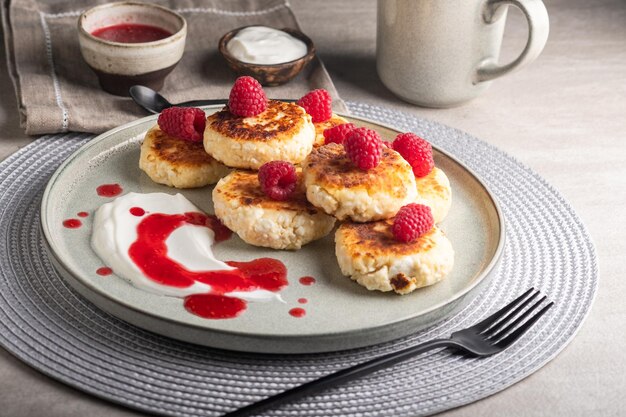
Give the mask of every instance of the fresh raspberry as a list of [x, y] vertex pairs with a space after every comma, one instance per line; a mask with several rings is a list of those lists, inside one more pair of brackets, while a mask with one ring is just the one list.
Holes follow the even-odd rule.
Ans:
[[285, 161], [272, 161], [262, 165], [259, 170], [258, 175], [259, 182], [264, 193], [273, 200], [284, 201], [288, 199], [294, 191], [296, 187], [297, 177], [294, 165]]
[[198, 108], [186, 107], [169, 107], [162, 111], [159, 115], [157, 122], [160, 129], [168, 135], [181, 139], [193, 142], [197, 142], [202, 141], [206, 122], [206, 116], [203, 110]]
[[423, 177], [429, 174], [434, 167], [434, 161], [432, 151], [432, 147], [430, 143], [413, 133], [404, 133], [397, 136], [393, 143], [393, 149], [402, 155], [405, 160], [410, 164], [416, 177]]
[[255, 116], [266, 110], [267, 106], [267, 98], [261, 84], [255, 79], [249, 76], [242, 76], [236, 80], [230, 92], [228, 106], [231, 113], [238, 116], [247, 117]]
[[331, 143], [335, 143], [342, 144], [346, 136], [351, 130], [355, 129], [355, 125], [351, 123], [344, 123], [324, 130], [323, 135], [325, 139], [325, 145]]
[[312, 91], [311, 91], [298, 100], [297, 104], [305, 109], [308, 114], [312, 116], [312, 121], [315, 123], [327, 121], [332, 117], [331, 95], [325, 89], [317, 89]]
[[380, 162], [382, 151], [382, 141], [378, 133], [373, 130], [366, 128], [356, 128], [349, 132], [343, 143], [344, 148], [349, 159], [361, 170], [368, 170], [377, 166]]
[[410, 243], [415, 241], [421, 236], [431, 230], [434, 224], [434, 221], [430, 207], [420, 204], [412, 203], [402, 207], [395, 216], [392, 228], [393, 234], [396, 240], [406, 243]]

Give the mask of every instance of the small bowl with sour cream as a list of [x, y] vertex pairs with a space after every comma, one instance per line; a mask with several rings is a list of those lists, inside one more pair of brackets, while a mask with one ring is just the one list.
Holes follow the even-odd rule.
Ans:
[[265, 26], [245, 26], [226, 33], [219, 41], [219, 50], [231, 69], [239, 74], [252, 76], [265, 86], [274, 86], [286, 83], [298, 75], [315, 56], [315, 48], [312, 40], [299, 30], [289, 28], [277, 29]]

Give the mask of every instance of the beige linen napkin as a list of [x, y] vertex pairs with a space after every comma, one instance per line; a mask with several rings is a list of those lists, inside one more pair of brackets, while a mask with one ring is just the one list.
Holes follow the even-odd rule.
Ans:
[[[81, 58], [77, 36], [77, 20], [82, 11], [107, 1], [97, 0], [2, 0], [2, 21], [7, 52], [7, 61], [18, 99], [21, 123], [29, 135], [75, 131], [99, 133], [147, 114], [129, 99], [111, 95], [101, 90], [95, 75]], [[227, 31], [244, 25], [259, 24], [280, 28], [285, 27], [298, 28], [298, 23], [286, 0], [195, 0], [169, 1], [153, 1], [173, 9], [183, 15], [188, 23], [188, 34], [184, 55], [180, 63], [168, 77], [161, 93], [173, 103], [194, 99], [215, 98], [227, 98], [231, 86], [236, 77], [217, 50], [218, 39]], [[330, 77], [319, 59], [315, 59], [298, 77], [286, 85], [266, 88], [269, 98], [298, 98], [311, 89], [326, 88], [333, 97], [334, 111], [346, 111], [345, 105], [339, 98]]]

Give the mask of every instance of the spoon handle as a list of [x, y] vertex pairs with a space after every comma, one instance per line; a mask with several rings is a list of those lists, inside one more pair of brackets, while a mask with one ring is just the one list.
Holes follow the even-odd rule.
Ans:
[[[184, 107], [194, 107], [210, 105], [225, 105], [228, 103], [228, 99], [207, 99], [203, 100], [194, 100], [176, 104], [173, 106]], [[278, 99], [276, 100], [287, 102], [294, 102], [297, 100], [289, 99]]]
[[194, 107], [210, 105], [223, 105], [227, 104], [228, 100], [229, 99], [206, 99], [204, 100], [194, 100], [181, 103], [177, 104], [175, 104], [175, 106], [182, 107]]

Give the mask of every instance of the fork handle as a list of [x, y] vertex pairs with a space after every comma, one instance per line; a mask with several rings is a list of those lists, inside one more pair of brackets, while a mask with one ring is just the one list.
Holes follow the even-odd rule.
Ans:
[[229, 413], [223, 415], [223, 417], [242, 417], [251, 415], [267, 409], [317, 392], [322, 390], [369, 374], [381, 369], [398, 363], [421, 353], [437, 348], [456, 346], [454, 342], [449, 339], [435, 339], [430, 341], [379, 357], [373, 359], [368, 361], [336, 372], [293, 388], [283, 392]]

